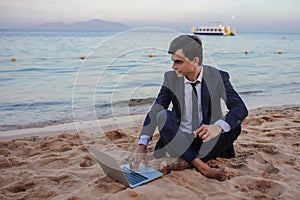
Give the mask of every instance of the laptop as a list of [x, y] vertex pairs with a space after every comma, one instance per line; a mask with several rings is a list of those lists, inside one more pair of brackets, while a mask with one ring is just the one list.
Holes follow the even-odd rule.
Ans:
[[130, 168], [129, 163], [121, 166], [117, 163], [116, 159], [100, 150], [95, 148], [96, 147], [88, 147], [89, 150], [94, 156], [99, 163], [101, 167], [106, 175], [131, 188], [144, 184], [162, 176], [164, 174], [159, 171], [152, 168], [148, 167], [141, 163], [138, 171], [132, 171]]

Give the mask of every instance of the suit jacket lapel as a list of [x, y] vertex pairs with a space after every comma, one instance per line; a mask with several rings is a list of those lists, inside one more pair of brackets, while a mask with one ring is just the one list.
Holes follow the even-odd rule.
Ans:
[[203, 122], [206, 124], [208, 124], [210, 120], [208, 115], [210, 106], [210, 98], [209, 91], [207, 85], [208, 79], [210, 75], [209, 76], [208, 72], [204, 66], [203, 67], [203, 76], [201, 86], [201, 102], [203, 117]]
[[178, 101], [179, 101], [180, 109], [179, 107], [180, 113], [180, 115], [183, 111], [185, 110], [183, 110], [185, 106], [184, 105], [185, 101], [184, 100], [184, 78], [178, 78], [176, 82], [175, 83], [175, 88], [174, 92], [176, 96]]

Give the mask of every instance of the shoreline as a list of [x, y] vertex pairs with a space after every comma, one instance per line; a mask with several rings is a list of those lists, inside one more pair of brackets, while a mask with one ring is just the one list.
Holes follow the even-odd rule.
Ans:
[[34, 128], [28, 128], [3, 131], [0, 134], [0, 141], [5, 140], [15, 139], [21, 137], [28, 137], [37, 136], [41, 137], [60, 134], [65, 132], [78, 133], [82, 131], [89, 131], [90, 134], [102, 134], [106, 131], [120, 127], [129, 128], [127, 127], [133, 126], [138, 123], [141, 123], [144, 119], [144, 115], [132, 115], [130, 116], [126, 116], [118, 117], [114, 118], [102, 119], [87, 121], [72, 122], [60, 124]]
[[[144, 119], [146, 113], [144, 114], [136, 114], [128, 116], [122, 116], [111, 118], [103, 118], [95, 120], [73, 122], [59, 123], [60, 124], [44, 123], [45, 125], [40, 127], [33, 124], [27, 127], [23, 128], [18, 128], [11, 130], [5, 130], [0, 132], [0, 140], [7, 140], [16, 138], [20, 137], [33, 136], [46, 136], [58, 134], [62, 132], [71, 132], [73, 133], [83, 131], [91, 131], [92, 134], [95, 133], [95, 129], [100, 127], [101, 128], [97, 131], [102, 134], [106, 131], [115, 127], [119, 126], [129, 128], [127, 127], [133, 126], [133, 123], [142, 123]], [[283, 105], [279, 105], [258, 107], [253, 109], [249, 109], [249, 113], [257, 113], [277, 109], [287, 109], [295, 107], [296, 108], [300, 107], [300, 104], [285, 104]]]

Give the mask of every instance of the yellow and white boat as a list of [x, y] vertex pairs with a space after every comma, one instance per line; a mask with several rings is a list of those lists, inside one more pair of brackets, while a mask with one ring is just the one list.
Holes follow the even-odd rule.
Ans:
[[191, 28], [191, 32], [197, 35], [212, 35], [229, 36], [234, 36], [235, 34], [235, 30], [233, 29], [232, 31], [231, 28], [228, 26], [227, 26], [219, 24], [219, 25], [204, 26], [200, 26], [196, 28], [194, 27]]

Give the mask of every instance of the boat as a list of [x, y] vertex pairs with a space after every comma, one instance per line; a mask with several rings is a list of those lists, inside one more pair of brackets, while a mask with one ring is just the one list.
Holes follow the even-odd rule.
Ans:
[[231, 28], [228, 26], [223, 25], [221, 24], [217, 24], [219, 25], [214, 25], [202, 26], [196, 27], [198, 28], [193, 27], [191, 28], [191, 32], [197, 35], [211, 35], [228, 36], [234, 36], [235, 34], [235, 30], [233, 29], [232, 31]]

